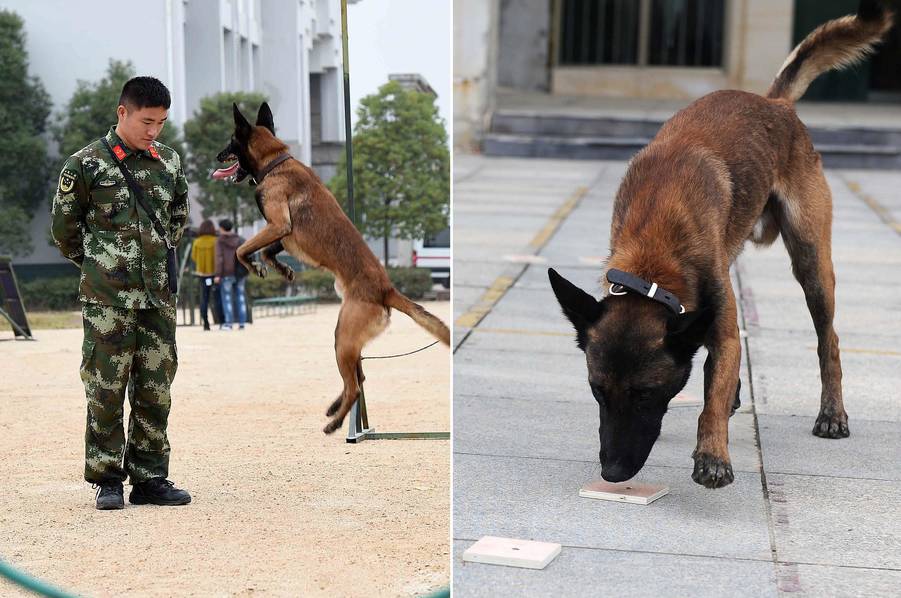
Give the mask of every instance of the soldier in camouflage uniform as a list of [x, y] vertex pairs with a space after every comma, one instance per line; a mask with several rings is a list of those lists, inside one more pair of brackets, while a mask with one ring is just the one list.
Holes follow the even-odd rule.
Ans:
[[[166, 240], [160, 237], [150, 219], [131, 192], [115, 160], [121, 161], [143, 190], [144, 200], [164, 227], [173, 246], [178, 243], [188, 219], [187, 184], [177, 152], [155, 141], [168, 115], [170, 93], [160, 81], [150, 77], [137, 77], [125, 83], [117, 110], [118, 122], [105, 136], [116, 157], [98, 140], [72, 155], [64, 165], [52, 206], [52, 237], [63, 255], [81, 268], [79, 298], [83, 305], [84, 336], [81, 373], [87, 396], [85, 479], [98, 487], [96, 503], [97, 509], [124, 509], [123, 483], [128, 476], [133, 487], [129, 499], [132, 504], [188, 504], [190, 495], [167, 480], [170, 448], [166, 430], [171, 401], [169, 390], [178, 366], [175, 336], [176, 296], [168, 290]], [[123, 410], [126, 387], [131, 408], [127, 439], [123, 431]]]

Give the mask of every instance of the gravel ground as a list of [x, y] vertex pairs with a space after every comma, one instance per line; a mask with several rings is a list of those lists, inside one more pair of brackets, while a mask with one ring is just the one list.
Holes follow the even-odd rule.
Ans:
[[[333, 355], [333, 333], [339, 306], [329, 305], [303, 316], [261, 318], [245, 331], [203, 332], [197, 327], [178, 327], [179, 369], [174, 385], [169, 431], [172, 448], [170, 478], [193, 493], [193, 504], [183, 507], [128, 506], [122, 511], [95, 511], [91, 487], [82, 480], [85, 401], [79, 374], [81, 329], [37, 331], [38, 342], [12, 341], [12, 333], [0, 333], [0, 460], [5, 489], [0, 494], [0, 557], [33, 575], [84, 596], [372, 596], [416, 595], [449, 583], [449, 504], [450, 442], [433, 440], [367, 441], [355, 446], [344, 442], [346, 431], [324, 436], [325, 410], [342, 386]], [[364, 362], [370, 423], [379, 431], [449, 431], [450, 351], [438, 345], [410, 357]], [[365, 350], [363, 355], [382, 355], [416, 349], [431, 339], [403, 314], [394, 313], [392, 327]], [[426, 308], [449, 323], [450, 303], [424, 303]], [[17, 596], [21, 591], [0, 579], [0, 596]]]

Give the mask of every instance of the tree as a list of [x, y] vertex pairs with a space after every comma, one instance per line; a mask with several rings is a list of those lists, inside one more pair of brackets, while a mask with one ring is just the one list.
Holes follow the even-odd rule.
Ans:
[[[60, 168], [68, 157], [106, 134], [110, 127], [117, 123], [116, 111], [120, 94], [125, 83], [136, 74], [131, 62], [111, 60], [105, 77], [94, 83], [79, 80], [76, 89], [53, 129], [54, 134], [59, 146], [60, 158], [58, 168]], [[179, 137], [178, 127], [168, 122], [163, 128], [159, 136], [158, 141], [176, 150], [184, 160], [184, 147]]]
[[51, 103], [49, 96], [40, 81], [27, 75], [28, 63], [22, 19], [14, 13], [0, 9], [0, 123], [0, 254], [27, 255], [33, 250], [29, 233], [30, 223], [36, 209], [46, 198], [49, 175], [49, 163], [45, 141], [42, 135], [46, 130]]
[[201, 192], [197, 200], [201, 204], [204, 217], [228, 213], [236, 224], [254, 222], [260, 217], [253, 193], [244, 184], [236, 185], [209, 178], [211, 171], [224, 165], [217, 163], [216, 156], [228, 143], [234, 131], [234, 124], [232, 104], [236, 103], [244, 114], [253, 119], [266, 97], [259, 93], [223, 92], [201, 99], [199, 110], [184, 125], [185, 138], [191, 150], [186, 169], [189, 180], [197, 184]]
[[[449, 191], [449, 152], [445, 128], [432, 95], [405, 89], [393, 81], [382, 86], [377, 93], [362, 99], [353, 139], [353, 165], [355, 201], [361, 216], [357, 219], [361, 232], [368, 236], [383, 239], [386, 263], [388, 254], [388, 240], [393, 235], [408, 239], [423, 238], [441, 231], [448, 226]], [[336, 174], [328, 186], [346, 209], [347, 198], [346, 157], [342, 153]]]

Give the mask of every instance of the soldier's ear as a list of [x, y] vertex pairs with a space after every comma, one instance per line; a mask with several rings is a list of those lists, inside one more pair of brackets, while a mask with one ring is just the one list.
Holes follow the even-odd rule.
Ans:
[[256, 122], [256, 126], [262, 126], [266, 128], [275, 136], [273, 115], [267, 102], [263, 102], [259, 109]]
[[236, 103], [233, 103], [233, 112], [235, 124], [235, 133], [237, 138], [245, 140], [249, 138], [252, 128], [250, 124], [241, 112]]

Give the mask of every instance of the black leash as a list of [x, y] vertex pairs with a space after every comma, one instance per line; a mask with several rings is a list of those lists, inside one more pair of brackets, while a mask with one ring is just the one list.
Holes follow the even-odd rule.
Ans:
[[433, 346], [439, 342], [438, 339], [430, 344], [423, 347], [419, 349], [406, 353], [393, 355], [383, 356], [371, 356], [361, 357], [361, 360], [372, 359], [387, 359], [392, 358], [401, 357], [414, 354], [424, 350]]

